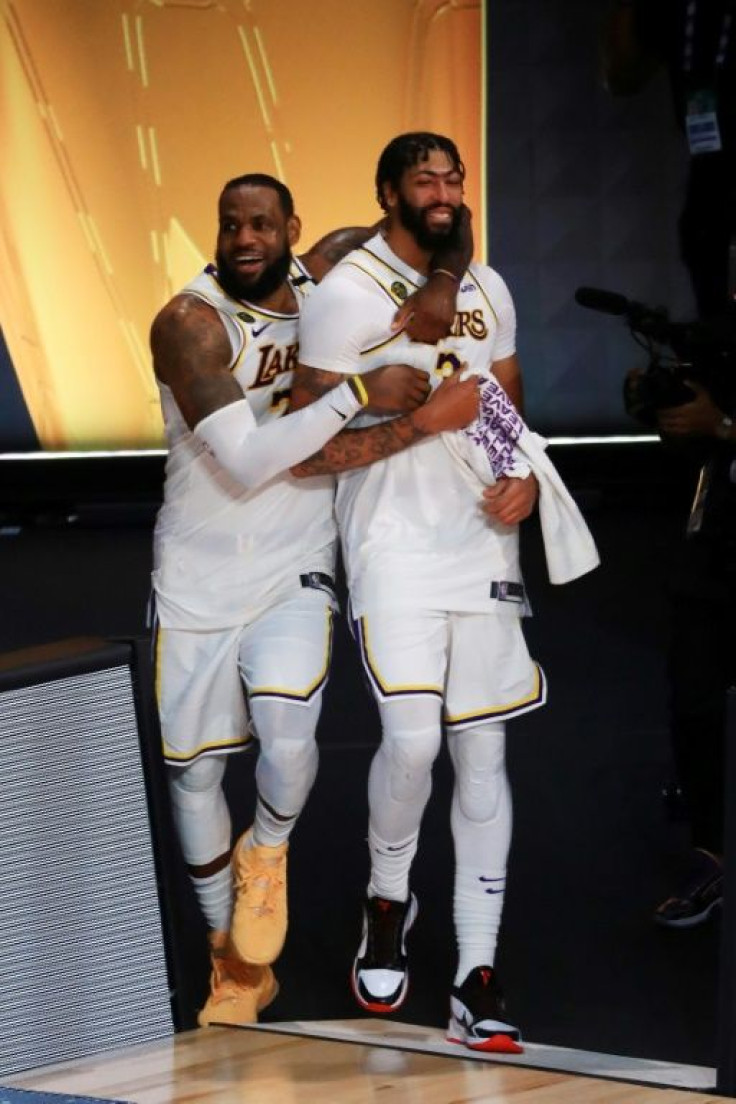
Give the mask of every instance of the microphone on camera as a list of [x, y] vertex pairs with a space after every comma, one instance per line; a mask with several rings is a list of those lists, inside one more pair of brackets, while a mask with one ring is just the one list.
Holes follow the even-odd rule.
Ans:
[[584, 286], [577, 289], [574, 296], [576, 303], [583, 307], [604, 313], [619, 316], [627, 315], [632, 304], [625, 296], [611, 291]]
[[682, 327], [671, 323], [666, 309], [662, 307], [652, 308], [617, 293], [602, 289], [587, 287], [581, 287], [576, 290], [574, 298], [577, 304], [586, 308], [611, 315], [623, 317], [633, 331], [656, 341], [668, 341], [679, 334]]

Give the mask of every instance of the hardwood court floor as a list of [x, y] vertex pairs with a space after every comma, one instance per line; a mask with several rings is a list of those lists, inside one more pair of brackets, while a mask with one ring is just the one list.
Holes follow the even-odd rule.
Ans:
[[480, 1061], [283, 1033], [278, 1030], [210, 1028], [181, 1033], [170, 1039], [26, 1073], [9, 1080], [13, 1087], [145, 1104], [311, 1104], [415, 1104], [571, 1104], [704, 1104], [728, 1100], [718, 1095], [575, 1075], [484, 1060]]

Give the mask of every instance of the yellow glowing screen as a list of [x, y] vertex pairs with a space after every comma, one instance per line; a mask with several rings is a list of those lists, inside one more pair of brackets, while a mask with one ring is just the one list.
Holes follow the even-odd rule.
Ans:
[[377, 156], [387, 141], [404, 130], [429, 129], [454, 137], [468, 169], [467, 201], [472, 208], [479, 256], [485, 238], [484, 185], [483, 0], [226, 0], [0, 0], [0, 325], [35, 430], [44, 449], [158, 447], [163, 443], [159, 405], [148, 354], [148, 331], [155, 312], [211, 258], [214, 247], [217, 194], [227, 178], [258, 170], [278, 176], [291, 187], [303, 225], [302, 247], [339, 225], [371, 224], [380, 216], [372, 185]]

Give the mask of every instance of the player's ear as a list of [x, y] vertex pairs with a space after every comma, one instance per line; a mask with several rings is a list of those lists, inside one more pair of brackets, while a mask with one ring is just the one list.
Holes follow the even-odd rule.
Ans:
[[295, 246], [299, 240], [301, 235], [301, 221], [296, 214], [289, 216], [287, 223], [287, 236], [290, 247]]
[[398, 197], [397, 193], [389, 182], [385, 181], [381, 186], [381, 193], [382, 201], [381, 205], [386, 213], [391, 212], [398, 202]]

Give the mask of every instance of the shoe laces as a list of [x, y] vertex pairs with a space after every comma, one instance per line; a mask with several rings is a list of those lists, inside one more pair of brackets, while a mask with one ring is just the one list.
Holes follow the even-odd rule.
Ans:
[[488, 966], [481, 966], [473, 969], [457, 991], [460, 998], [467, 1001], [477, 1021], [486, 1018], [495, 1019], [502, 1019], [505, 1015], [505, 1002], [492, 968]]
[[259, 987], [263, 979], [263, 968], [243, 961], [230, 955], [212, 955], [212, 972], [211, 995], [213, 1001], [233, 1001], [242, 998], [244, 990], [254, 990]]
[[257, 854], [254, 849], [243, 853], [236, 865], [234, 877], [234, 886], [236, 891], [247, 895], [244, 905], [257, 916], [264, 916], [276, 911], [274, 899], [284, 882], [284, 855], [278, 855], [270, 858]]

